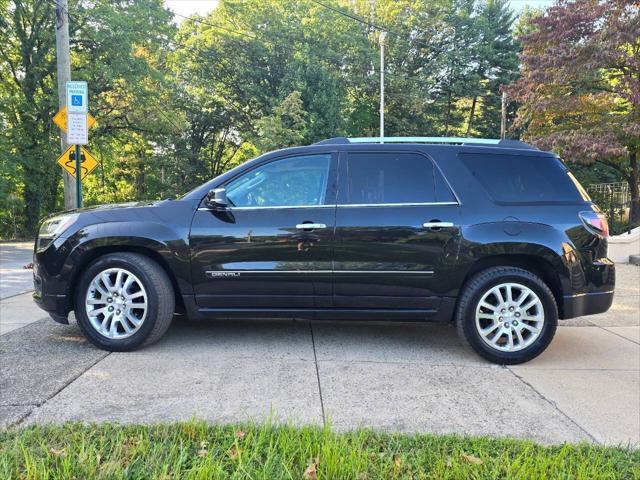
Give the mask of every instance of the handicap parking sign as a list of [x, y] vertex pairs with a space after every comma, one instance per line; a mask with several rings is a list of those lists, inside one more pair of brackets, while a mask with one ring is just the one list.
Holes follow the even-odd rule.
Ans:
[[88, 113], [88, 94], [87, 83], [84, 81], [70, 81], [66, 83], [67, 99], [66, 105], [68, 113]]

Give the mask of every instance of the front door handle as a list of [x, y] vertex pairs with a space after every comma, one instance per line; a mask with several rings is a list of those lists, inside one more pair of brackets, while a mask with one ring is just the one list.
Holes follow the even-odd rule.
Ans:
[[449, 228], [454, 227], [454, 224], [451, 222], [433, 221], [429, 221], [431, 222], [425, 222], [423, 225], [424, 228]]
[[296, 225], [296, 229], [308, 230], [317, 229], [322, 229], [326, 228], [326, 224], [318, 223], [302, 223]]

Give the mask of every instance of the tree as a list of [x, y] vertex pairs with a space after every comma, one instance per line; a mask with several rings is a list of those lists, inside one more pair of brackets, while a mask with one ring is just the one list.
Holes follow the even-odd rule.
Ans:
[[640, 223], [640, 197], [638, 189], [638, 157], [640, 151], [640, 11], [631, 0], [560, 0], [557, 4], [532, 19], [532, 31], [520, 37], [523, 46], [521, 78], [509, 88], [510, 95], [522, 103], [514, 126], [526, 128], [525, 138], [542, 148], [555, 150], [567, 161], [589, 164], [599, 162], [616, 169], [628, 182], [632, 198], [630, 220], [634, 224]]
[[264, 151], [299, 145], [307, 134], [307, 113], [304, 108], [300, 92], [294, 91], [285, 98], [274, 110], [272, 115], [262, 117], [256, 123], [258, 134], [256, 142], [257, 146]]
[[[163, 65], [166, 40], [172, 37], [175, 29], [170, 23], [171, 14], [163, 8], [162, 0], [139, 0], [135, 2], [71, 1], [69, 6], [72, 71], [73, 78], [89, 82], [91, 110], [98, 120], [98, 127], [91, 132], [89, 148], [100, 158], [102, 164], [98, 172], [107, 170], [109, 174], [101, 176], [101, 182], [95, 182], [93, 177], [87, 180], [85, 193], [88, 200], [97, 203], [115, 199], [132, 198], [126, 191], [140, 198], [156, 192], [145, 191], [152, 177], [146, 173], [149, 161], [169, 128], [165, 113], [158, 106], [158, 101], [167, 90]], [[14, 204], [21, 213], [18, 218], [19, 235], [33, 235], [41, 217], [62, 208], [61, 195], [61, 168], [55, 164], [59, 153], [58, 130], [51, 120], [58, 107], [55, 71], [55, 3], [35, 0], [0, 0], [0, 147], [0, 232], [9, 231]], [[134, 185], [133, 190], [123, 189], [122, 178]], [[17, 196], [18, 202], [8, 202], [12, 195]]]
[[470, 109], [467, 125], [467, 136], [473, 129], [482, 137], [499, 138], [500, 130], [501, 106], [501, 87], [510, 84], [518, 78], [518, 70], [519, 64], [517, 54], [519, 50], [519, 45], [512, 33], [514, 15], [506, 0], [489, 0], [481, 5], [477, 21], [477, 27], [479, 38], [476, 56], [476, 73], [479, 79], [480, 90], [474, 97], [474, 101], [480, 101], [482, 107], [475, 121], [473, 108]]
[[[72, 77], [89, 83], [90, 108], [99, 123], [91, 132], [89, 148], [101, 165], [84, 181], [85, 205], [175, 196], [268, 149], [297, 144], [309, 144], [328, 137], [377, 135], [379, 118], [379, 32], [389, 30], [386, 64], [386, 130], [388, 135], [497, 135], [500, 84], [510, 81], [516, 68], [518, 47], [510, 32], [512, 15], [505, 0], [233, 0], [221, 0], [211, 13], [186, 19], [178, 26], [162, 0], [69, 0]], [[59, 151], [58, 130], [50, 121], [57, 108], [55, 68], [54, 0], [0, 0], [0, 237], [13, 233], [13, 220], [17, 220], [19, 235], [33, 235], [41, 217], [62, 208], [61, 170], [55, 163]]]
[[24, 199], [18, 207], [23, 212], [18, 230], [32, 232], [43, 213], [55, 210], [58, 183], [61, 178], [54, 163], [50, 159], [55, 151], [55, 138], [51, 130], [51, 117], [57, 102], [54, 95], [55, 49], [55, 15], [50, 3], [31, 0], [16, 0], [12, 3], [0, 2], [0, 117], [0, 124], [4, 127], [1, 134], [8, 149], [2, 149], [1, 184], [3, 211], [9, 206], [5, 202], [12, 194]]

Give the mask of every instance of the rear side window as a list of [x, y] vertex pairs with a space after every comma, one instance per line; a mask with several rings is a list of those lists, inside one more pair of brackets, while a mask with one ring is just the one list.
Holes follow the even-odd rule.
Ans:
[[346, 165], [346, 191], [342, 198], [341, 203], [354, 205], [361, 204], [381, 204], [451, 202], [456, 201], [441, 173], [434, 166], [429, 158], [415, 153], [386, 152], [380, 153], [364, 152], [348, 154]]
[[571, 178], [567, 169], [561, 161], [553, 157], [493, 154], [489, 155], [481, 154], [460, 154], [462, 161], [471, 172], [488, 191], [496, 202], [505, 203], [566, 202], [580, 202], [585, 200]]

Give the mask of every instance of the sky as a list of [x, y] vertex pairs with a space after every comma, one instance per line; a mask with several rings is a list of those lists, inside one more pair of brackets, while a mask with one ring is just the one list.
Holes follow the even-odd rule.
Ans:
[[[218, 0], [163, 0], [166, 6], [179, 15], [188, 16], [194, 13], [206, 14], [215, 8], [218, 4]], [[553, 4], [555, 0], [508, 0], [515, 12], [518, 12], [522, 10], [527, 6], [534, 8], [544, 8]], [[178, 23], [182, 19], [177, 18]]]
[[[218, 5], [218, 0], [164, 0], [164, 4], [175, 13], [186, 16], [196, 13], [205, 14], [214, 9]], [[180, 18], [177, 19], [179, 22]]]

